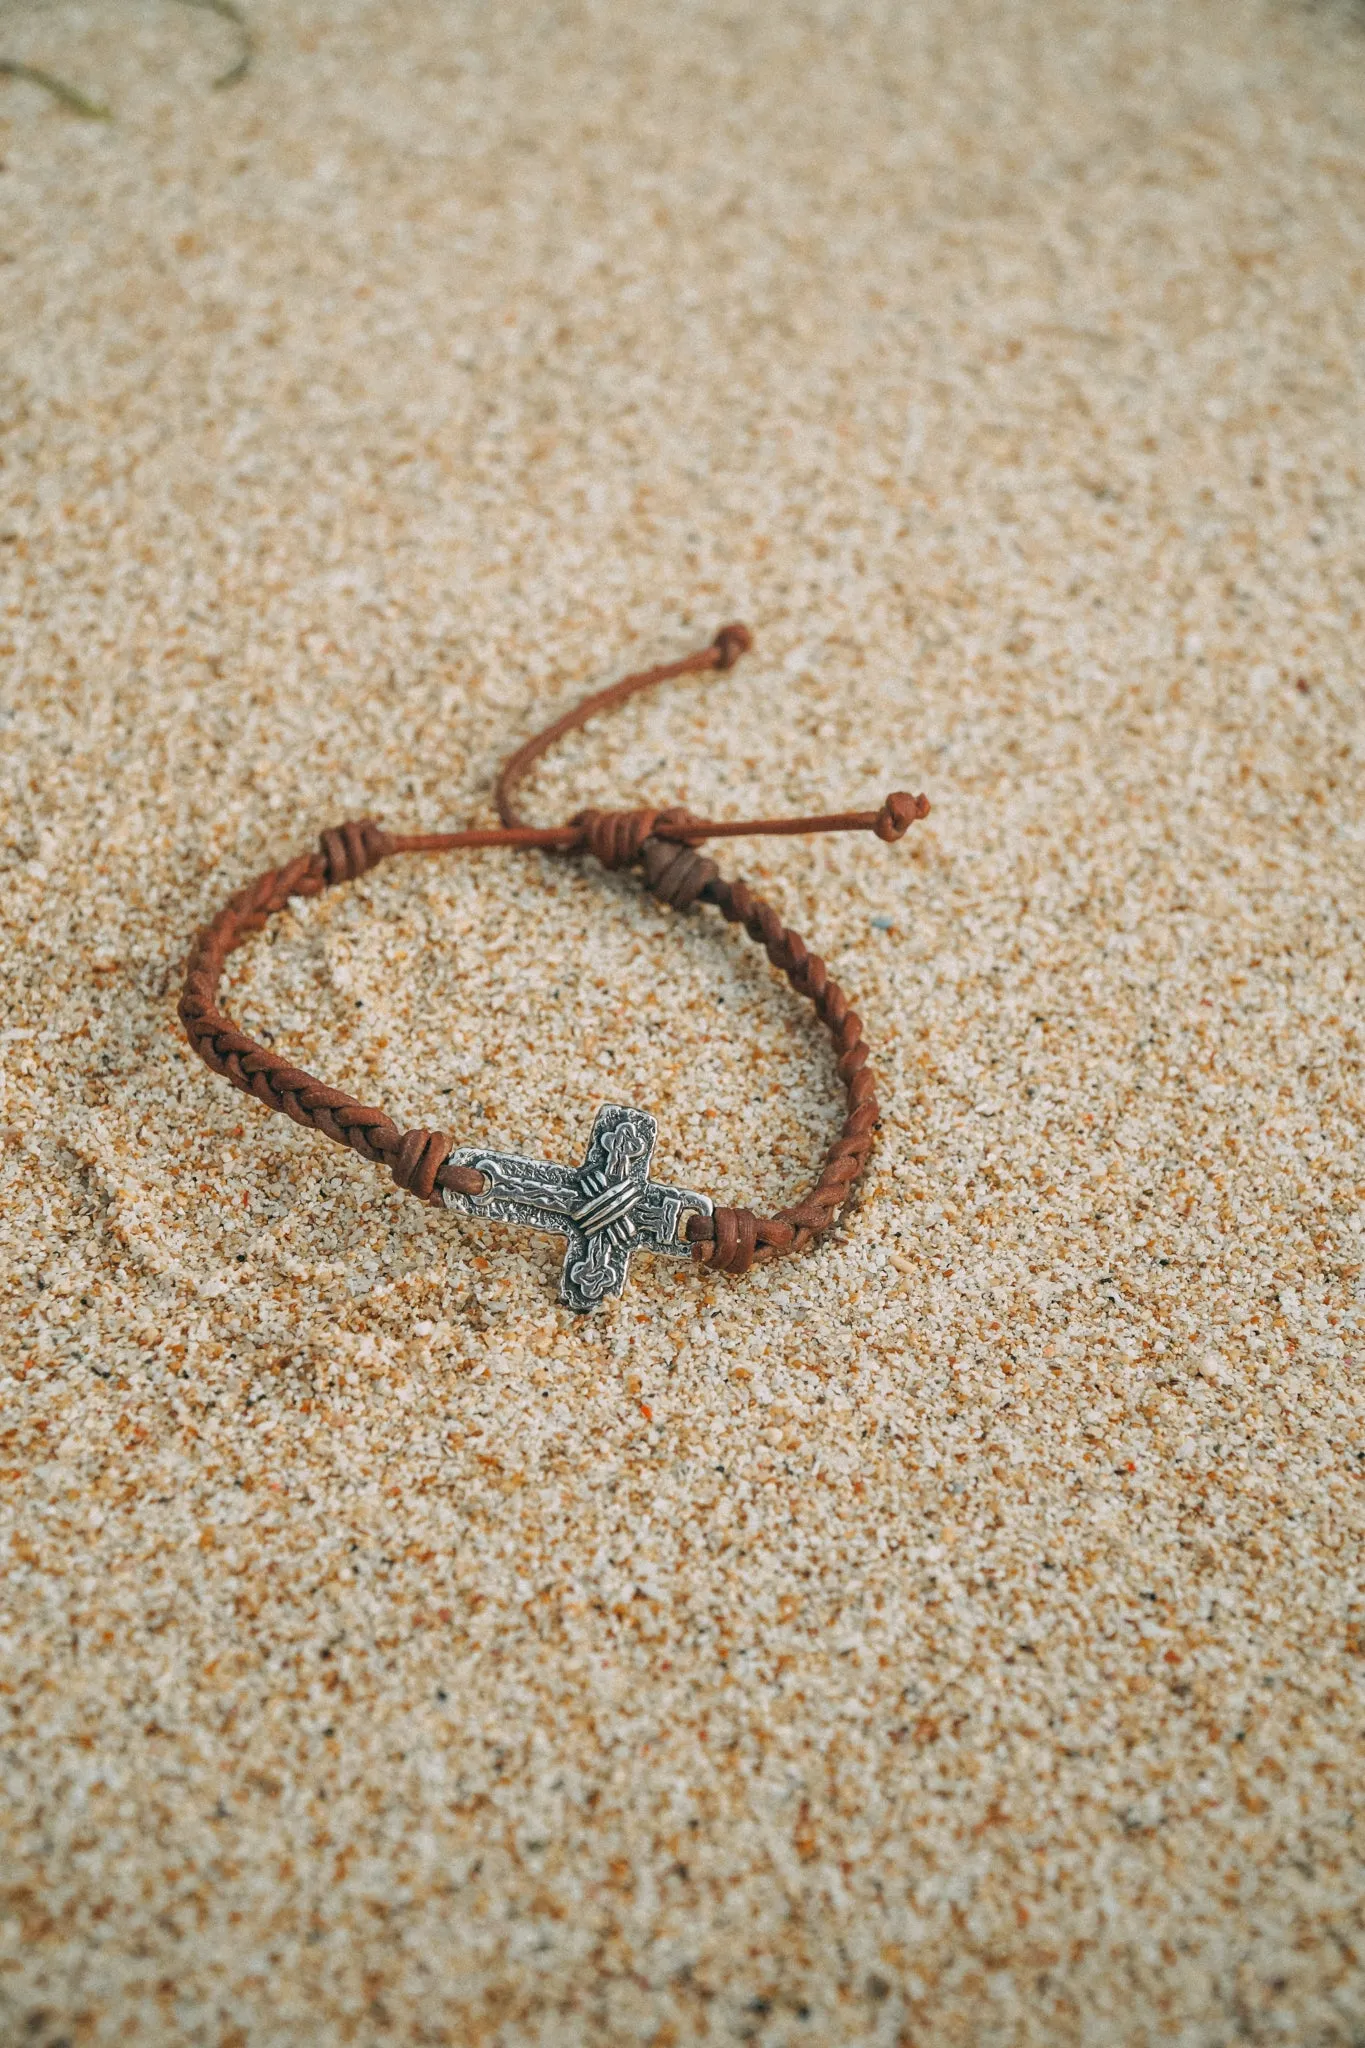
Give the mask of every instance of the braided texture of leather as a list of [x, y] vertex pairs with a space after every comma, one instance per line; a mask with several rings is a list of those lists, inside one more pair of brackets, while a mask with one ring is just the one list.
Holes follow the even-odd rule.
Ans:
[[785, 926], [774, 909], [741, 881], [722, 878], [714, 863], [694, 849], [650, 839], [641, 848], [646, 884], [662, 902], [682, 910], [699, 900], [714, 905], [728, 922], [742, 926], [799, 994], [810, 1000], [832, 1039], [847, 1100], [847, 1113], [841, 1132], [827, 1154], [815, 1184], [800, 1202], [768, 1218], [744, 1209], [717, 1207], [710, 1217], [692, 1216], [687, 1230], [694, 1256], [719, 1271], [740, 1275], [757, 1263], [802, 1250], [829, 1227], [867, 1163], [880, 1113], [875, 1083], [858, 1015], [818, 954], [811, 953], [800, 937]]
[[390, 849], [389, 837], [371, 820], [360, 820], [322, 834], [320, 851], [265, 873], [235, 895], [198, 935], [192, 948], [178, 1010], [190, 1043], [209, 1067], [267, 1107], [325, 1135], [390, 1171], [397, 1184], [424, 1202], [439, 1202], [438, 1181], [470, 1195], [483, 1191], [483, 1176], [469, 1170], [443, 1166], [455, 1143], [445, 1132], [420, 1129], [401, 1131], [386, 1113], [326, 1084], [247, 1035], [217, 1006], [218, 989], [227, 956], [297, 897], [315, 897], [335, 883], [356, 879], [383, 859]]

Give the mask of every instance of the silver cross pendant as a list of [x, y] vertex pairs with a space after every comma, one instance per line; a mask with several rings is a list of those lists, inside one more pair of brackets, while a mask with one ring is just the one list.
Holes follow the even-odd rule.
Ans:
[[450, 1153], [448, 1163], [477, 1170], [485, 1179], [484, 1191], [474, 1197], [443, 1188], [445, 1205], [470, 1217], [516, 1223], [568, 1238], [559, 1286], [562, 1303], [583, 1313], [624, 1290], [631, 1258], [636, 1251], [687, 1257], [691, 1250], [682, 1235], [686, 1211], [709, 1215], [714, 1207], [708, 1196], [655, 1183], [648, 1176], [658, 1128], [654, 1116], [635, 1108], [607, 1103], [597, 1112], [583, 1165], [571, 1167], [473, 1147], [460, 1148]]

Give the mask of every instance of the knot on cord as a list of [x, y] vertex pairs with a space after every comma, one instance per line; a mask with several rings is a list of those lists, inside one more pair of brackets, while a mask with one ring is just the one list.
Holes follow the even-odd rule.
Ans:
[[397, 1150], [387, 1160], [393, 1179], [399, 1187], [424, 1201], [431, 1201], [435, 1191], [438, 1171], [453, 1148], [453, 1140], [443, 1132], [414, 1128], [403, 1134]]
[[638, 860], [643, 848], [658, 826], [675, 829], [684, 828], [692, 821], [690, 814], [679, 806], [665, 809], [646, 808], [630, 811], [604, 811], [586, 809], [576, 814], [570, 822], [580, 835], [579, 843], [582, 849], [591, 853], [608, 869], [628, 868]]
[[320, 847], [326, 884], [330, 886], [357, 879], [382, 861], [392, 849], [392, 837], [371, 817], [347, 822], [320, 834]]
[[414, 1128], [402, 1134], [397, 1150], [386, 1160], [396, 1185], [423, 1201], [431, 1201], [435, 1193], [438, 1171], [453, 1148], [453, 1140], [443, 1132]]
[[903, 837], [911, 824], [929, 815], [930, 805], [926, 796], [896, 792], [887, 796], [879, 810], [873, 828], [877, 837], [888, 844]]
[[713, 639], [712, 647], [716, 655], [715, 667], [723, 672], [734, 666], [745, 652], [749, 651], [753, 644], [753, 635], [749, 628], [741, 622], [734, 622], [720, 629]]
[[718, 878], [719, 871], [715, 863], [694, 844], [680, 843], [654, 836], [645, 842], [642, 852], [642, 862], [646, 884], [657, 900], [675, 909], [687, 909], [699, 899], [709, 884]]
[[750, 1210], [717, 1206], [709, 1218], [695, 1218], [689, 1228], [689, 1238], [693, 1246], [693, 1257], [708, 1265], [711, 1270], [741, 1276], [749, 1271], [754, 1262], [759, 1240], [759, 1219]]

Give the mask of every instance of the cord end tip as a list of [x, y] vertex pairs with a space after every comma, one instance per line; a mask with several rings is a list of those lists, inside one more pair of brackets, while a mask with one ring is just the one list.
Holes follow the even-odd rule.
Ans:
[[896, 792], [887, 796], [880, 809], [874, 827], [876, 835], [885, 842], [892, 843], [902, 838], [911, 824], [927, 816], [930, 810], [928, 799], [922, 794], [917, 796], [906, 792]]
[[753, 646], [753, 633], [743, 622], [733, 622], [721, 628], [715, 636], [712, 644], [717, 656], [716, 666], [721, 671], [728, 670]]

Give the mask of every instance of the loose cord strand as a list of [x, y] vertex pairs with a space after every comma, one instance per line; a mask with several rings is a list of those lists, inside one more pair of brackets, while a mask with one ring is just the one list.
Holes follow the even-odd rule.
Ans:
[[678, 660], [629, 675], [614, 684], [584, 698], [561, 717], [531, 737], [506, 760], [498, 774], [493, 792], [496, 806], [504, 827], [518, 827], [526, 825], [513, 804], [512, 793], [530, 769], [558, 740], [583, 727], [594, 716], [615, 709], [640, 692], [683, 675], [730, 670], [753, 645], [753, 636], [748, 627], [737, 621], [720, 629], [709, 646]]
[[678, 660], [629, 675], [614, 684], [586, 696], [555, 721], [532, 736], [506, 760], [495, 779], [494, 798], [502, 827], [470, 828], [454, 832], [387, 836], [389, 853], [437, 853], [465, 849], [501, 847], [594, 852], [610, 867], [631, 864], [647, 836], [690, 847], [715, 837], [782, 836], [869, 829], [885, 842], [898, 841], [912, 823], [929, 815], [928, 798], [897, 791], [888, 796], [877, 811], [848, 812], [791, 818], [730, 821], [696, 819], [682, 807], [615, 812], [584, 811], [563, 827], [530, 826], [513, 803], [513, 794], [528, 772], [560, 739], [647, 689], [685, 675], [730, 670], [754, 644], [748, 626], [736, 621], [720, 629], [708, 646]]

